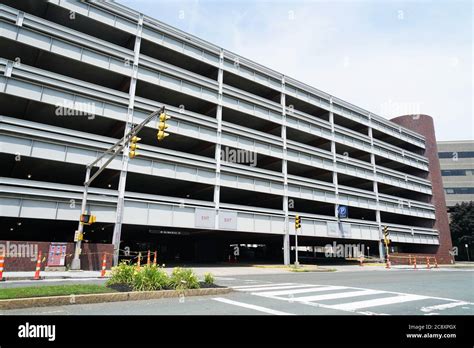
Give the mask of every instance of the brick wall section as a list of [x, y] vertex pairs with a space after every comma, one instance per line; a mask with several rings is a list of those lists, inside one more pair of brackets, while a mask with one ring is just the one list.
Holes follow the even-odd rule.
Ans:
[[[104, 252], [107, 253], [107, 269], [111, 269], [112, 262], [113, 244], [108, 244], [82, 243], [81, 266], [82, 270], [100, 270], [102, 266], [102, 260]], [[21, 271], [29, 271], [34, 272], [36, 267], [36, 254], [33, 259], [30, 255], [21, 255], [18, 257], [12, 257], [7, 254], [5, 259], [4, 268], [4, 272]], [[0, 241], [0, 245], [4, 245], [1, 250], [7, 247], [7, 243], [18, 245], [37, 245], [38, 251], [41, 251], [42, 257], [46, 257], [46, 261], [42, 263], [41, 270], [44, 270], [47, 265], [47, 259], [49, 250], [50, 242], [20, 241]], [[65, 261], [65, 266], [70, 266], [73, 257], [74, 249], [74, 243], [67, 243], [66, 251], [67, 255]]]
[[444, 191], [438, 156], [438, 152], [433, 120], [431, 116], [425, 115], [407, 115], [397, 117], [391, 120], [393, 122], [420, 134], [424, 136], [426, 143], [424, 156], [428, 158], [429, 162], [429, 175], [427, 179], [431, 181], [433, 192], [431, 202], [435, 208], [436, 221], [434, 226], [439, 232], [440, 243], [435, 255], [439, 263], [450, 263], [454, 262], [453, 256], [448, 253], [452, 247], [452, 243]]

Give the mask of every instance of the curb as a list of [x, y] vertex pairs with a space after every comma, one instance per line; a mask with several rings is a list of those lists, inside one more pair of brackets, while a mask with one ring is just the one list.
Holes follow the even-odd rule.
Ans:
[[149, 291], [137, 292], [126, 292], [94, 294], [71, 295], [61, 296], [27, 298], [4, 300], [0, 300], [0, 310], [18, 309], [35, 307], [58, 306], [64, 305], [85, 304], [113, 302], [145, 300], [178, 297], [182, 295], [187, 296], [200, 296], [224, 294], [231, 292], [231, 288], [211, 288], [207, 289], [191, 289], [182, 291], [174, 290]]

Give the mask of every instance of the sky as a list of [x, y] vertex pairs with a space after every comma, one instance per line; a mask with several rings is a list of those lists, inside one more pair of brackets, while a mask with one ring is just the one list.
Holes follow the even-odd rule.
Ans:
[[291, 77], [388, 119], [405, 114], [427, 114], [434, 117], [437, 140], [459, 140], [474, 139], [473, 64], [473, 5], [471, 0], [443, 0], [423, 1], [369, 0], [361, 1], [339, 0], [327, 1], [275, 0], [119, 0], [120, 3], [221, 47]]

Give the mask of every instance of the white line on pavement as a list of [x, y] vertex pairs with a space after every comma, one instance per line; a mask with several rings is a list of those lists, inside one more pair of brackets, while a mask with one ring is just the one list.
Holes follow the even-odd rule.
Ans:
[[307, 302], [312, 301], [318, 301], [336, 299], [355, 297], [362, 296], [372, 295], [377, 294], [384, 293], [383, 291], [371, 290], [366, 290], [362, 291], [344, 292], [343, 292], [328, 294], [319, 295], [311, 296], [297, 297], [290, 299], [293, 301], [303, 301]]
[[267, 287], [269, 286], [260, 287], [245, 289], [235, 289], [234, 287], [234, 290], [240, 291], [244, 291], [248, 292], [255, 291], [275, 290], [284, 289], [290, 289], [299, 288], [310, 287], [314, 287], [314, 285], [288, 285], [284, 286], [277, 286]]
[[223, 298], [213, 298], [213, 300], [229, 304], [246, 308], [251, 309], [262, 312], [275, 315], [295, 315], [293, 314], [279, 311], [260, 306], [245, 303], [231, 300]]
[[299, 284], [291, 283], [270, 283], [268, 284], [259, 284], [253, 285], [235, 286], [231, 288], [238, 290], [239, 289], [253, 288], [264, 287], [268, 287], [284, 285], [297, 285]]
[[[291, 289], [276, 291], [271, 291], [255, 293], [254, 295], [264, 296], [275, 296], [286, 295], [302, 293], [311, 292], [318, 292], [336, 290], [343, 289], [347, 289], [346, 287], [340, 286], [320, 286], [318, 287], [310, 287], [305, 289], [301, 289], [291, 290]], [[297, 288], [295, 287], [297, 286], [293, 287], [291, 288]]]
[[349, 311], [364, 308], [393, 304], [419, 300], [428, 299], [429, 297], [417, 295], [412, 295], [406, 294], [406, 295], [390, 297], [361, 301], [356, 302], [352, 302], [327, 306], [334, 309], [347, 310]]
[[427, 312], [442, 310], [456, 307], [458, 306], [470, 304], [470, 303], [462, 301], [458, 301], [460, 302], [454, 302], [443, 304], [426, 307], [422, 307], [420, 311]]

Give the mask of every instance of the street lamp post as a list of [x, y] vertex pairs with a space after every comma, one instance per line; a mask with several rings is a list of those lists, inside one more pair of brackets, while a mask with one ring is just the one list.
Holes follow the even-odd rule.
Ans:
[[470, 262], [470, 258], [468, 245], [466, 242], [465, 246], [467, 254], [468, 262]]
[[371, 247], [367, 246], [367, 257], [371, 256], [370, 255], [370, 248]]

